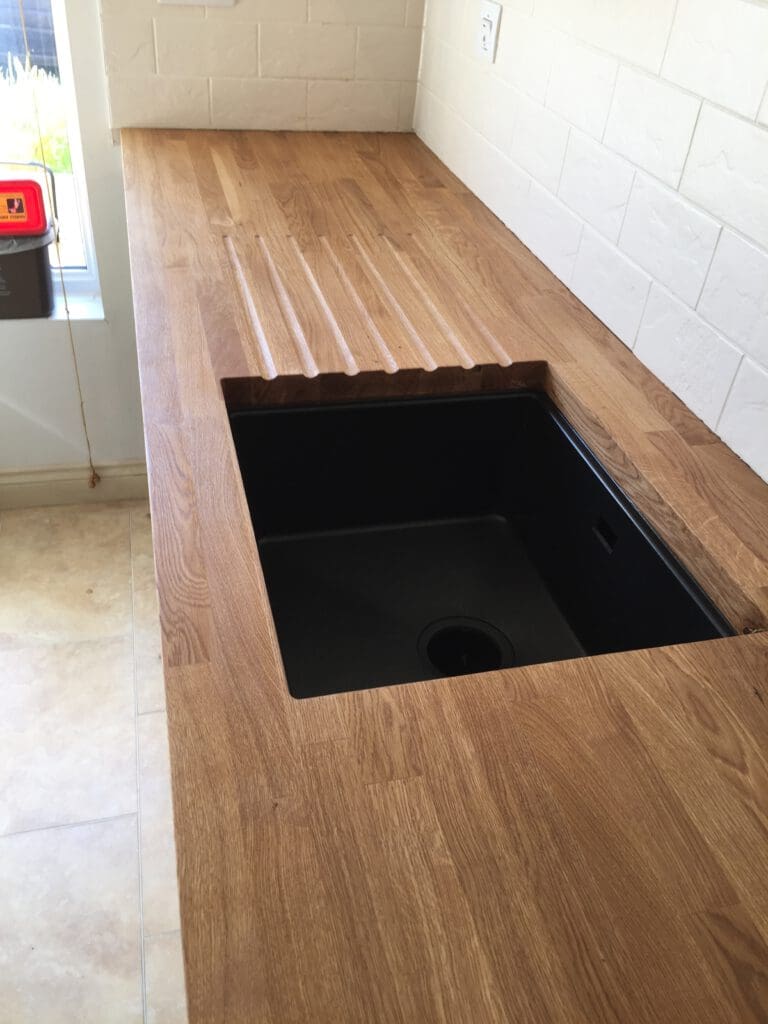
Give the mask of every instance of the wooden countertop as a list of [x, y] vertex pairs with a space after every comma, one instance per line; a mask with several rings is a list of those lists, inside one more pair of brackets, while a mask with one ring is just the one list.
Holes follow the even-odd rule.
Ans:
[[[188, 1002], [191, 1023], [538, 1022], [755, 1022], [768, 1020], [768, 632], [768, 523], [768, 488], [695, 418], [412, 136], [127, 131], [123, 132], [130, 247], [164, 652]], [[548, 390], [641, 509], [739, 630], [759, 630], [730, 639], [298, 701], [287, 692], [227, 419], [221, 379], [232, 401], [490, 387], [533, 380]]]

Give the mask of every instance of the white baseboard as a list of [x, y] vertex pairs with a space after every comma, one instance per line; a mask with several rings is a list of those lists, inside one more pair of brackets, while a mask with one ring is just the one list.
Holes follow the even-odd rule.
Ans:
[[87, 466], [62, 466], [20, 470], [0, 471], [0, 510], [44, 506], [107, 502], [147, 498], [148, 494], [146, 464], [142, 461], [133, 461], [95, 467], [101, 479], [95, 488], [89, 487], [89, 471]]

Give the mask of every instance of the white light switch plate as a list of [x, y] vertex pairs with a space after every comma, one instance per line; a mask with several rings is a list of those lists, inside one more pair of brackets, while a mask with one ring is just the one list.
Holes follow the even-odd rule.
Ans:
[[495, 61], [500, 21], [502, 12], [502, 4], [489, 0], [482, 0], [479, 10], [479, 17], [476, 52], [478, 57], [491, 63]]

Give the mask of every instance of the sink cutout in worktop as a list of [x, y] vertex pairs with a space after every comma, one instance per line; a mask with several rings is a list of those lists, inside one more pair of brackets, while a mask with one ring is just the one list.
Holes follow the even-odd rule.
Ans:
[[230, 419], [290, 692], [297, 698], [732, 635], [729, 625], [647, 525], [546, 396], [537, 392], [516, 391], [494, 395], [353, 402], [344, 404], [250, 409], [231, 413]]

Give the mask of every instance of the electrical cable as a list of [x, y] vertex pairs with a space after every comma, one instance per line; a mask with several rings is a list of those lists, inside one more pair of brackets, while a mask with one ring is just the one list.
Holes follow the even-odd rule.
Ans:
[[[58, 270], [63, 301], [69, 342], [79, 401], [80, 414], [88, 458], [88, 464], [90, 472], [89, 487], [95, 488], [101, 478], [95, 468], [92, 455], [92, 449], [85, 412], [85, 406], [72, 322], [67, 293], [64, 271], [62, 264], [58, 224], [53, 237], [56, 249]], [[37, 98], [37, 82], [32, 80], [32, 95], [34, 112], [41, 162], [48, 167]], [[26, 67], [29, 72], [32, 66], [32, 57], [29, 44], [24, 6], [24, 0], [18, 0], [18, 5], [25, 53]], [[49, 174], [44, 175], [49, 208], [53, 217], [55, 208]]]

